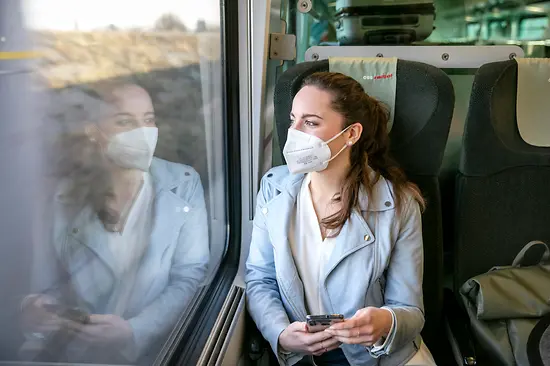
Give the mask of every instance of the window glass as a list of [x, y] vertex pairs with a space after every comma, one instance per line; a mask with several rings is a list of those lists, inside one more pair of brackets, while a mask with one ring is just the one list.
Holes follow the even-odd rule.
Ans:
[[220, 3], [214, 0], [192, 1], [165, 0], [147, 1], [115, 0], [26, 0], [23, 8], [25, 21], [39, 55], [33, 75], [34, 87], [41, 92], [40, 115], [44, 141], [43, 166], [48, 192], [44, 200], [44, 220], [38, 241], [32, 243], [30, 287], [20, 303], [22, 340], [15, 353], [20, 360], [99, 364], [132, 363], [151, 365], [177, 326], [194, 314], [190, 311], [195, 300], [213, 276], [225, 251], [226, 237], [224, 139]]
[[519, 30], [519, 39], [524, 40], [541, 40], [547, 38], [545, 37], [546, 33], [545, 32], [548, 28], [549, 24], [548, 17], [537, 17], [533, 18], [526, 18], [521, 20]]
[[489, 22], [489, 40], [500, 41], [509, 39], [511, 35], [511, 28], [509, 20], [500, 19], [498, 20], [493, 20]]
[[467, 26], [467, 38], [470, 40], [477, 40], [479, 37], [481, 29], [481, 27], [480, 23], [468, 23]]

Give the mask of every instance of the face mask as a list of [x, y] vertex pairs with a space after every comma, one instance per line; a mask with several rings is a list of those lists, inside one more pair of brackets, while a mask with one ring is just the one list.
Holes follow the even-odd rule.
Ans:
[[141, 127], [132, 130], [116, 134], [110, 140], [106, 150], [106, 155], [118, 166], [129, 169], [138, 169], [147, 172], [150, 166], [157, 143], [158, 133], [158, 128], [154, 127]]
[[331, 158], [331, 151], [328, 144], [346, 131], [350, 126], [345, 129], [326, 142], [316, 136], [310, 135], [295, 129], [289, 129], [286, 143], [283, 152], [285, 158], [290, 172], [294, 174], [316, 172], [326, 169], [330, 161], [337, 157], [349, 144], [347, 144], [337, 153]]

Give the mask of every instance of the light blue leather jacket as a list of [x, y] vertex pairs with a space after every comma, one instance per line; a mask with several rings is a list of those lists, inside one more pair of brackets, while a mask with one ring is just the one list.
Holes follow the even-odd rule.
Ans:
[[[151, 350], [152, 345], [164, 341], [188, 305], [206, 275], [209, 262], [209, 243], [207, 214], [202, 187], [198, 173], [191, 167], [154, 158], [150, 168], [154, 188], [153, 225], [147, 249], [141, 262], [123, 318], [129, 321], [134, 337], [134, 350], [126, 352], [128, 358], [136, 358]], [[111, 290], [118, 280], [112, 267], [117, 265], [102, 236], [87, 236], [86, 217], [93, 213], [89, 207], [72, 207], [72, 202], [62, 199], [64, 190], [58, 190], [53, 208], [53, 241], [37, 248], [36, 257], [33, 270], [34, 276], [33, 286], [36, 293], [46, 293], [67, 304], [74, 303], [94, 314], [111, 314], [113, 309]]]
[[[371, 198], [362, 192], [359, 200], [361, 211], [354, 211], [336, 239], [334, 250], [324, 270], [325, 276], [319, 286], [322, 305], [332, 313], [341, 313], [348, 319], [358, 310], [369, 306], [390, 308], [395, 314], [395, 331], [381, 351], [376, 353], [360, 345], [345, 345], [341, 347], [350, 365], [403, 365], [416, 353], [421, 343], [420, 332], [424, 324], [422, 287], [423, 265], [423, 247], [420, 209], [418, 203], [411, 197], [403, 201], [402, 208], [399, 213], [395, 206], [394, 195], [391, 183], [381, 177], [374, 187]], [[306, 313], [303, 284], [299, 277], [288, 241], [289, 224], [304, 175], [291, 175], [285, 165], [271, 169], [262, 179], [257, 205], [245, 278], [248, 309], [262, 334], [269, 342], [281, 365], [294, 365], [305, 355], [281, 353], [278, 348], [278, 336], [293, 321], [305, 321]]]

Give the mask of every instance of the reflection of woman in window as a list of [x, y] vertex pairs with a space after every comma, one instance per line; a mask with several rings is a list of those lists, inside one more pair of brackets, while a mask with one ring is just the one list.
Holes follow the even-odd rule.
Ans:
[[[354, 365], [377, 365], [375, 358], [382, 356], [382, 365], [434, 365], [431, 355], [421, 341], [420, 332], [424, 323], [422, 291], [423, 256], [420, 206], [424, 203], [418, 188], [407, 180], [404, 174], [390, 158], [387, 131], [388, 116], [378, 102], [366, 94], [358, 82], [342, 74], [318, 73], [308, 77], [294, 99], [290, 116], [291, 123], [284, 151], [287, 165], [272, 169], [262, 180], [246, 269], [247, 299], [250, 313], [264, 336], [270, 343], [281, 364]], [[336, 314], [344, 314], [345, 320], [326, 330], [308, 332], [306, 315]]]
[[[23, 306], [27, 330], [35, 332], [35, 336], [44, 337], [44, 331], [57, 330], [62, 323], [74, 335], [65, 353], [68, 359], [100, 362], [131, 361], [147, 352], [155, 353], [152, 345], [162, 341], [179, 319], [206, 273], [209, 257], [207, 217], [200, 177], [192, 168], [153, 157], [157, 141], [157, 130], [152, 102], [146, 91], [136, 85], [101, 86], [84, 97], [98, 103], [77, 105], [78, 114], [97, 120], [86, 126], [84, 134], [72, 137], [63, 143], [60, 171], [64, 179], [56, 195], [54, 205], [53, 246], [45, 246], [39, 266], [35, 268], [38, 293], [27, 297]], [[48, 311], [48, 303], [68, 307], [78, 307], [91, 314], [87, 325], [70, 322]], [[111, 353], [103, 350], [110, 347]], [[89, 116], [99, 112], [95, 118]]]

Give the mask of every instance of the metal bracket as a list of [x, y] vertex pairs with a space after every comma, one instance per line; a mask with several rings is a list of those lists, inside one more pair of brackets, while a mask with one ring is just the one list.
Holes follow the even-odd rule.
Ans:
[[269, 57], [273, 60], [294, 60], [296, 57], [296, 37], [294, 34], [272, 33], [270, 35]]

